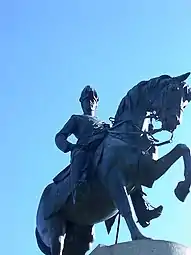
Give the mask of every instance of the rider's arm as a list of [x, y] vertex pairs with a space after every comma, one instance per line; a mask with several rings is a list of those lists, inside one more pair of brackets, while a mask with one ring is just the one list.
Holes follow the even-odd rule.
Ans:
[[55, 138], [55, 142], [58, 148], [65, 153], [69, 152], [70, 151], [74, 148], [75, 145], [67, 141], [67, 138], [72, 134], [75, 132], [75, 117], [73, 114], [71, 117], [61, 130], [56, 134]]

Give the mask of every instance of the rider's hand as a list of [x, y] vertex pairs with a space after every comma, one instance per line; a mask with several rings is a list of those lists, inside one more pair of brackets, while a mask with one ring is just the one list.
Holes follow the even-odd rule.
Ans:
[[69, 148], [71, 152], [78, 147], [76, 146], [78, 145], [70, 143], [69, 146]]
[[73, 152], [76, 150], [82, 150], [87, 151], [88, 150], [88, 146], [84, 145], [74, 144], [70, 143], [70, 151]]

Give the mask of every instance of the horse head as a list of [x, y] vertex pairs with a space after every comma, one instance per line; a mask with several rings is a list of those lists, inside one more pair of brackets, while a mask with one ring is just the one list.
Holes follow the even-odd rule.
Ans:
[[151, 103], [152, 112], [153, 111], [155, 111], [158, 119], [162, 124], [163, 131], [164, 130], [168, 130], [166, 131], [173, 132], [177, 127], [177, 126], [181, 124], [183, 110], [191, 100], [191, 87], [188, 86], [185, 81], [191, 73], [187, 73], [176, 77], [165, 76], [164, 78], [160, 80], [158, 84], [160, 88], [160, 94], [159, 92]]

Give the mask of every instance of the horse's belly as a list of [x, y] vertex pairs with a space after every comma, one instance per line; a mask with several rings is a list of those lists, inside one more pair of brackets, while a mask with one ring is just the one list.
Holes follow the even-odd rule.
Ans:
[[108, 193], [102, 184], [98, 181], [94, 182], [88, 185], [82, 185], [77, 191], [75, 199], [75, 205], [73, 202], [74, 197], [70, 196], [64, 209], [63, 210], [64, 215], [65, 215], [67, 220], [74, 222], [81, 225], [92, 225], [106, 220], [114, 215], [117, 211], [116, 207], [115, 206]]

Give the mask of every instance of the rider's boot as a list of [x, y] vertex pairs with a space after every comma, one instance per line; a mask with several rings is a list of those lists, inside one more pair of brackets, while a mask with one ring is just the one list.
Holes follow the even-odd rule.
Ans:
[[145, 228], [146, 227], [150, 225], [150, 221], [154, 219], [159, 217], [161, 215], [163, 208], [164, 207], [160, 205], [159, 207], [149, 210], [147, 207], [143, 198], [144, 193], [140, 190], [136, 190], [131, 194], [131, 198], [138, 221], [141, 226]]

